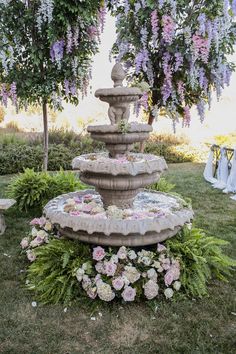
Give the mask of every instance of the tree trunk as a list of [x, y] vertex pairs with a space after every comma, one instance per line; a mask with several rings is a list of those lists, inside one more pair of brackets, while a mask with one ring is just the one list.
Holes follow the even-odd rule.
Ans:
[[[148, 124], [152, 126], [153, 122], [155, 118], [152, 113], [151, 111], [149, 114], [148, 120]], [[139, 149], [140, 153], [144, 153], [145, 148], [146, 144], [146, 141], [144, 141], [140, 143]]]
[[48, 165], [48, 120], [47, 107], [47, 103], [45, 100], [43, 103], [43, 122], [44, 130], [43, 134], [44, 138], [44, 153], [43, 166], [43, 170], [46, 171], [47, 171]]

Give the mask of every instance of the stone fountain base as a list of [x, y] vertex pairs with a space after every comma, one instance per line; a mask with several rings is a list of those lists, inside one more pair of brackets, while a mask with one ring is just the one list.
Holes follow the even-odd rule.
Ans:
[[[112, 246], [144, 246], [158, 243], [176, 235], [183, 225], [191, 221], [193, 217], [193, 212], [191, 208], [185, 204], [183, 200], [178, 197], [164, 193], [145, 191], [138, 194], [135, 198], [132, 209], [119, 209], [112, 206], [105, 211], [100, 195], [93, 190], [76, 192], [57, 197], [48, 203], [44, 210], [45, 215], [52, 223], [56, 225], [61, 234], [66, 237], [71, 239], [75, 239], [92, 244]], [[94, 209], [88, 207], [92, 204]], [[91, 201], [88, 202], [88, 195]], [[89, 208], [92, 212], [88, 213]]]

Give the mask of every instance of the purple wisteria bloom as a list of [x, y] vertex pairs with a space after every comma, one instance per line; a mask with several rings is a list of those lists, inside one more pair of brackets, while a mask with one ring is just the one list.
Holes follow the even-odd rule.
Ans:
[[50, 54], [52, 62], [56, 62], [59, 68], [61, 68], [61, 62], [63, 58], [64, 52], [65, 41], [63, 40], [59, 40], [55, 42], [51, 45]]
[[11, 85], [10, 90], [10, 96], [12, 100], [12, 102], [16, 107], [17, 103], [17, 91], [16, 84], [14, 81]]

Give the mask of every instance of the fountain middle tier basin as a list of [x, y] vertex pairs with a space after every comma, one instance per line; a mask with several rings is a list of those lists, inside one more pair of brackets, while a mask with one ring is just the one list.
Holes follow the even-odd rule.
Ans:
[[92, 244], [112, 246], [143, 246], [158, 243], [176, 235], [183, 225], [191, 221], [193, 217], [193, 211], [181, 198], [164, 193], [145, 191], [138, 194], [135, 198], [133, 208], [120, 209], [115, 206], [111, 206], [105, 209], [102, 201], [100, 195], [93, 190], [87, 190], [66, 194], [58, 197], [49, 202], [44, 209], [44, 214], [58, 229], [65, 238], [75, 239]]
[[108, 154], [104, 153], [99, 154], [93, 154], [83, 155], [74, 159], [73, 162], [73, 168], [81, 171], [80, 178], [84, 183], [95, 186], [97, 191], [101, 194], [103, 202], [106, 207], [113, 204], [119, 207], [131, 207], [134, 199], [141, 189], [158, 181], [162, 172], [168, 168], [164, 159], [155, 155], [139, 154], [134, 154], [122, 155], [114, 159], [109, 158]]
[[132, 150], [134, 142], [135, 143], [146, 141], [149, 137], [150, 132], [153, 130], [151, 126], [147, 124], [141, 124], [133, 123], [129, 124], [123, 133], [119, 124], [110, 125], [90, 126], [87, 129], [90, 134], [91, 132], [91, 138], [98, 141], [104, 142], [106, 145], [106, 147], [112, 157], [116, 157], [119, 154], [123, 154]]

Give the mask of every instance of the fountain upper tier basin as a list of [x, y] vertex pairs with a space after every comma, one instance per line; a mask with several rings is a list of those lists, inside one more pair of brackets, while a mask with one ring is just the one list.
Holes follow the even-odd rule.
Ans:
[[185, 223], [190, 222], [193, 217], [193, 211], [182, 199], [165, 193], [145, 191], [137, 195], [134, 201], [133, 208], [120, 209], [112, 205], [105, 211], [100, 195], [93, 190], [82, 191], [66, 194], [58, 197], [49, 202], [43, 210], [47, 218], [58, 227], [62, 235], [69, 238], [76, 239], [89, 243], [94, 244], [116, 246], [142, 246], [161, 242], [175, 235]]

